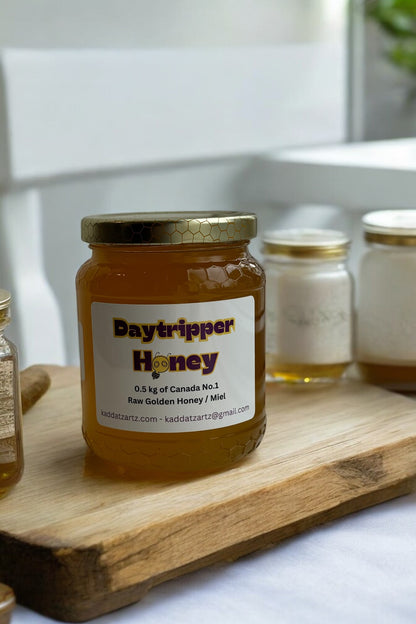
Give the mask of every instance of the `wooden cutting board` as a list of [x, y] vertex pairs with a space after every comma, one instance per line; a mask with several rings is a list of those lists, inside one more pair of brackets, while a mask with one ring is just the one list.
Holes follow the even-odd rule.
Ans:
[[81, 434], [80, 392], [77, 369], [58, 369], [53, 372], [51, 390], [24, 416], [25, 475], [9, 495], [0, 501], [0, 581], [12, 586], [20, 603], [51, 617], [67, 621], [82, 621], [139, 600], [153, 585], [217, 561], [233, 559], [319, 524], [410, 491], [416, 472], [416, 403], [411, 399], [357, 382], [346, 382], [334, 388], [306, 391], [290, 391], [271, 386], [268, 390], [268, 429], [263, 443], [250, 459], [227, 472], [184, 482], [125, 481], [103, 474], [87, 452]]

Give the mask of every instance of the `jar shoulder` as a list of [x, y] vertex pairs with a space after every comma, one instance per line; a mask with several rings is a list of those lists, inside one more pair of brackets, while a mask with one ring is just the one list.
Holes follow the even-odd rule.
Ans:
[[310, 266], [288, 265], [274, 263], [269, 265], [265, 265], [266, 278], [282, 278], [293, 281], [317, 282], [322, 281], [346, 281], [351, 280], [351, 273], [346, 265], [333, 266], [323, 265], [317, 267]]
[[5, 357], [10, 358], [17, 360], [17, 351], [16, 347], [13, 342], [8, 339], [1, 331], [0, 333], [0, 359]]
[[390, 271], [393, 270], [397, 271], [416, 270], [416, 249], [410, 248], [401, 248], [393, 247], [391, 248], [373, 248], [366, 251], [363, 255], [360, 262], [360, 271], [362, 275], [369, 273], [384, 275], [386, 270]]
[[249, 254], [239, 255], [234, 258], [217, 255], [212, 257], [193, 258], [189, 260], [185, 257], [162, 255], [149, 255], [143, 254], [136, 258], [114, 259], [91, 258], [80, 267], [76, 277], [77, 289], [106, 290], [115, 288], [119, 291], [138, 287], [142, 292], [154, 292], [158, 291], [168, 293], [179, 291], [183, 292], [214, 291], [230, 289], [235, 290], [261, 289], [264, 285], [265, 277], [263, 267]]

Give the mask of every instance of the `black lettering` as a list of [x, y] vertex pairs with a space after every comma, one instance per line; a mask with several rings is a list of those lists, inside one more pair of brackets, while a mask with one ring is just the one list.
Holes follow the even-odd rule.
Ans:
[[128, 324], [122, 319], [115, 319], [114, 317], [113, 321], [114, 329], [114, 336], [126, 336], [128, 332]]
[[152, 351], [147, 351], [133, 350], [133, 371], [152, 371]]

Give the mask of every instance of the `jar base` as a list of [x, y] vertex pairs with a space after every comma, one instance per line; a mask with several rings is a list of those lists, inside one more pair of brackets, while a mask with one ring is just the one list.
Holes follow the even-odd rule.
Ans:
[[416, 392], [416, 365], [409, 366], [381, 365], [372, 363], [358, 362], [358, 369], [362, 380], [368, 383], [384, 387], [386, 389], [406, 392]]
[[315, 386], [332, 384], [338, 381], [342, 377], [350, 362], [337, 364], [296, 364], [278, 363], [268, 367], [267, 372], [270, 379], [276, 382], [292, 385], [305, 386]]
[[23, 467], [22, 463], [16, 462], [9, 462], [7, 463], [0, 463], [0, 498], [6, 495], [20, 480], [22, 475]]
[[[265, 418], [253, 426], [243, 428], [240, 424], [238, 432], [225, 432], [218, 430], [169, 435], [158, 434], [154, 435], [146, 434], [132, 438], [115, 437], [94, 431], [92, 441], [90, 436], [84, 432], [84, 437], [93, 455], [88, 458], [88, 473], [103, 472], [108, 476], [131, 479], [187, 479], [222, 471], [236, 466], [257, 448], [264, 437], [266, 423]], [[94, 460], [94, 456], [106, 463], [102, 465]]]
[[135, 467], [130, 465], [117, 463], [97, 455], [88, 447], [84, 464], [84, 476], [91, 477], [104, 477], [112, 479], [119, 479], [125, 481], [157, 482], [176, 481], [174, 482], [187, 481], [196, 478], [217, 474], [238, 466], [246, 459], [245, 457], [226, 467], [216, 467], [189, 472], [184, 472], [172, 470], [158, 469], [146, 467]]

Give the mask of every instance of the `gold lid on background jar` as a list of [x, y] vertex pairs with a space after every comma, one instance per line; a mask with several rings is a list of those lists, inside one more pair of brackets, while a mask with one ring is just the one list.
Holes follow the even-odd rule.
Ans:
[[81, 237], [85, 242], [100, 244], [151, 245], [201, 243], [224, 243], [237, 241], [248, 240], [256, 236], [257, 226], [257, 219], [255, 214], [232, 212], [214, 212], [210, 213], [192, 212], [177, 213], [173, 212], [162, 212], [160, 213], [128, 213], [95, 215], [84, 217], [81, 222]]
[[11, 300], [11, 296], [10, 292], [4, 289], [0, 289], [0, 326], [3, 327], [9, 323], [10, 319], [9, 315], [9, 311]]
[[388, 245], [409, 246], [416, 246], [416, 210], [389, 210], [375, 211], [365, 214], [362, 219], [365, 240], [372, 242]]
[[11, 295], [9, 291], [0, 288], [0, 310], [4, 309], [9, 307], [11, 302]]
[[263, 237], [263, 250], [265, 254], [309, 258], [337, 258], [346, 257], [350, 243], [350, 239], [341, 231], [309, 228], [300, 228], [296, 229], [278, 230], [266, 232]]

